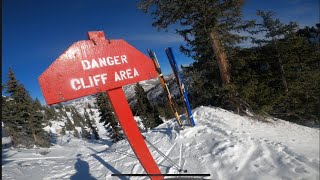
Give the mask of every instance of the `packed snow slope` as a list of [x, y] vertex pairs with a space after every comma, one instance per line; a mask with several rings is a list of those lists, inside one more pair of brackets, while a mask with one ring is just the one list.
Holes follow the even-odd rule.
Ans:
[[[179, 130], [173, 119], [144, 134], [147, 139], [179, 166], [188, 172], [178, 172], [177, 168], [157, 153], [153, 148], [149, 146], [152, 154], [162, 173], [168, 173], [185, 174], [198, 173], [211, 174], [205, 179], [319, 179], [319, 130], [294, 124], [280, 120], [269, 120], [269, 122], [262, 122], [246, 117], [242, 117], [222, 109], [210, 107], [200, 107], [193, 110], [196, 126]], [[2, 149], [2, 179], [112, 179], [119, 179], [111, 176], [114, 173], [136, 173], [140, 174], [145, 172], [125, 139], [114, 144], [104, 136], [102, 140], [90, 142], [65, 136], [59, 138], [56, 145], [48, 149], [35, 149], [31, 150], [23, 149]], [[148, 179], [148, 177], [123, 177], [123, 179]]]

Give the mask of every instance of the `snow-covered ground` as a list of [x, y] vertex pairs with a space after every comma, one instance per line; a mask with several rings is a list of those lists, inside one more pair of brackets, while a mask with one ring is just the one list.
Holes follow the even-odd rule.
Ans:
[[[210, 179], [319, 179], [319, 130], [302, 126], [279, 120], [271, 120], [267, 123], [239, 116], [222, 109], [210, 107], [200, 107], [193, 110], [194, 119], [196, 123], [196, 127], [187, 127], [183, 130], [179, 130], [174, 120], [170, 120], [149, 132], [144, 133], [147, 139], [178, 165], [188, 172], [179, 172], [172, 164], [157, 153], [153, 148], [149, 147], [155, 160], [163, 174], [169, 173], [184, 174], [195, 173], [211, 174]], [[65, 136], [58, 137], [56, 145], [48, 149], [16, 149], [6, 148], [2, 149], [2, 179], [118, 179], [110, 175], [114, 173], [145, 173], [143, 169], [126, 140], [114, 144], [102, 134], [103, 139], [90, 142]], [[146, 177], [125, 177], [122, 179], [149, 179]]]

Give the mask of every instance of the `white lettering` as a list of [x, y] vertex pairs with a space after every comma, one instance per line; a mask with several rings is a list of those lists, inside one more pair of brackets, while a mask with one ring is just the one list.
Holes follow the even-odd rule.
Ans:
[[128, 63], [126, 57], [127, 59], [126, 55], [122, 55], [121, 58], [121, 62], [124, 63]]
[[107, 65], [107, 63], [105, 58], [98, 58], [99, 60], [100, 67], [108, 66]]
[[101, 77], [99, 76], [101, 75], [97, 75], [93, 76], [93, 77], [95, 85], [96, 86], [98, 86], [98, 82], [101, 80], [97, 78]]
[[118, 74], [119, 73], [115, 72], [115, 81], [117, 81], [121, 80], [121, 79]]
[[123, 64], [128, 63], [126, 55], [119, 55], [121, 56], [106, 57], [102, 57], [97, 59], [86, 60], [82, 60], [81, 62], [83, 69], [83, 70], [87, 70], [97, 68], [101, 68], [107, 66], [119, 65]]
[[120, 57], [118, 56], [114, 56], [114, 58], [115, 64], [120, 65], [118, 64], [122, 64], [120, 63], [118, 58]]
[[107, 62], [109, 66], [115, 65], [114, 64], [114, 62], [112, 57], [107, 57]]
[[93, 86], [93, 83], [92, 78], [93, 77], [89, 76], [89, 79], [91, 87]]
[[91, 66], [92, 69], [100, 66], [98, 64], [95, 60], [96, 59], [92, 59], [92, 68]]
[[115, 72], [115, 81], [119, 81], [127, 79], [131, 79], [135, 77], [139, 76], [138, 72], [134, 67], [133, 71], [133, 75], [132, 73], [132, 69], [128, 69], [124, 71]]
[[86, 70], [91, 68], [90, 63], [88, 60], [83, 60], [81, 61], [83, 69], [84, 70]]
[[[91, 76], [84, 78], [79, 78], [71, 79], [70, 82], [71, 87], [73, 90], [77, 90], [91, 88], [95, 86], [99, 86], [102, 82], [102, 84], [106, 84], [107, 78], [107, 74], [100, 74], [98, 75]], [[85, 84], [88, 83], [90, 84]]]
[[134, 77], [132, 76], [131, 75], [131, 69], [127, 69], [126, 71], [127, 77], [131, 79], [132, 78]]
[[121, 80], [126, 79], [127, 79], [126, 76], [126, 72], [124, 71], [120, 71], [119, 74], [120, 72]]
[[139, 76], [138, 71], [137, 72], [136, 68], [134, 68], [134, 77]]
[[[80, 78], [80, 83], [81, 81], [82, 88], [84, 88], [84, 89], [92, 87], [92, 85], [90, 86], [91, 85], [86, 85], [83, 78]], [[90, 75], [90, 77], [91, 77], [91, 76]]]
[[105, 84], [107, 79], [107, 74], [102, 74], [101, 77], [102, 83]]
[[70, 81], [72, 89], [77, 90], [79, 90], [81, 88], [80, 81], [77, 79], [71, 79], [71, 81]]

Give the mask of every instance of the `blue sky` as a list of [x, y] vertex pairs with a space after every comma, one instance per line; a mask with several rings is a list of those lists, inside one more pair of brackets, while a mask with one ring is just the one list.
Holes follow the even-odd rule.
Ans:
[[[171, 73], [170, 67], [164, 51], [165, 47], [172, 47], [179, 64], [190, 64], [192, 60], [179, 52], [178, 48], [183, 42], [182, 38], [174, 34], [174, 30], [169, 30], [169, 32], [159, 31], [151, 26], [152, 22], [151, 16], [136, 9], [136, 3], [139, 1], [121, 0], [56, 0], [52, 1], [22, 0], [2, 0], [2, 84], [6, 82], [8, 67], [12, 67], [18, 80], [22, 82], [33, 98], [37, 97], [44, 103], [43, 97], [37, 79], [42, 72], [62, 53], [73, 43], [79, 40], [85, 40], [87, 37], [87, 32], [95, 30], [103, 30], [107, 38], [114, 39], [124, 39], [141, 51], [146, 54], [146, 49], [150, 48], [156, 52], [165, 75]], [[295, 21], [302, 26], [309, 25], [313, 25], [319, 21], [319, 4], [318, 0], [247, 0], [243, 10], [244, 17], [247, 19], [255, 18], [255, 13], [257, 9], [274, 11], [279, 19], [284, 22]]]

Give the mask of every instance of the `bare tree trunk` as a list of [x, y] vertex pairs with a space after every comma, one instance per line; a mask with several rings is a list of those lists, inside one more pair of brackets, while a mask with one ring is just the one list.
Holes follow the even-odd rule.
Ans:
[[[288, 85], [287, 80], [285, 76], [285, 72], [283, 64], [281, 57], [281, 55], [278, 50], [279, 48], [276, 42], [273, 42], [273, 45], [276, 49], [275, 48], [276, 52], [276, 56], [280, 69], [280, 73], [282, 81], [282, 83], [284, 87], [286, 95], [288, 95]], [[273, 41], [276, 41], [274, 38]]]
[[285, 93], [288, 94], [288, 85], [285, 75], [284, 67], [283, 66], [282, 61], [278, 56], [278, 61], [280, 68], [281, 76], [284, 88], [285, 88]]
[[36, 145], [37, 143], [38, 145], [38, 139], [35, 132], [33, 130], [32, 132], [33, 137]]
[[223, 84], [226, 85], [230, 83], [231, 76], [230, 71], [230, 66], [225, 52], [220, 41], [220, 39], [216, 31], [211, 31], [210, 34], [212, 46], [214, 52], [217, 59], [218, 64], [221, 77]]

